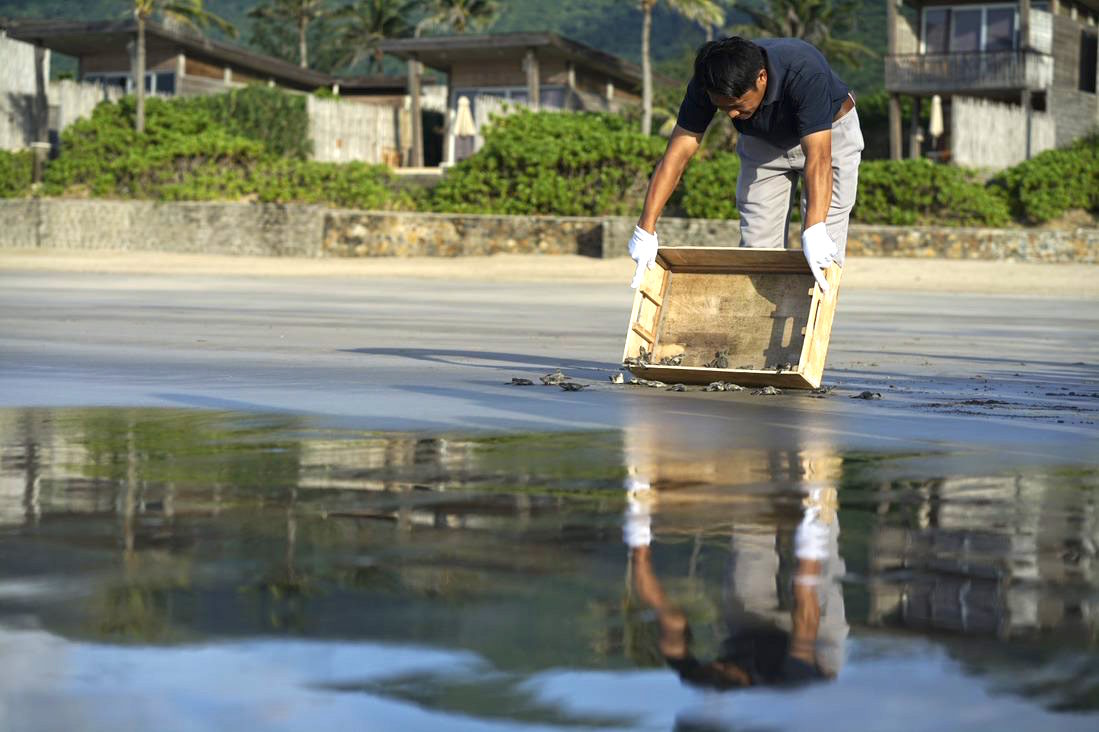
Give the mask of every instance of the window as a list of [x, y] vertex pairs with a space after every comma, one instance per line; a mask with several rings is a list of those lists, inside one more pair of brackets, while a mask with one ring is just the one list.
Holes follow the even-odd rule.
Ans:
[[[147, 93], [170, 95], [175, 94], [176, 76], [174, 72], [147, 72], [145, 80], [145, 89]], [[131, 93], [135, 90], [129, 73], [92, 73], [84, 75], [83, 80], [87, 82], [119, 87], [127, 93]]]
[[1079, 90], [1084, 92], [1097, 93], [1097, 57], [1099, 57], [1099, 35], [1082, 30], [1080, 44], [1080, 61]]
[[988, 8], [986, 12], [985, 33], [985, 51], [1011, 50], [1014, 46], [1015, 34], [1015, 10], [1011, 8]]
[[949, 9], [926, 9], [924, 15], [924, 37], [926, 53], [947, 53], [949, 48], [948, 42]]
[[1018, 10], [1016, 5], [997, 4], [993, 5], [972, 5], [924, 8], [923, 13], [922, 44], [923, 52], [929, 54], [1002, 51], [1017, 48]]

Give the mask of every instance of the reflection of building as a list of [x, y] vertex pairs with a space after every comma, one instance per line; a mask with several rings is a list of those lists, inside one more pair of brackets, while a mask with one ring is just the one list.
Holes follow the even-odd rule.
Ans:
[[1094, 582], [1094, 546], [1099, 537], [1099, 517], [1084, 491], [1073, 489], [1058, 492], [1052, 479], [1006, 478], [939, 480], [916, 484], [899, 483], [886, 486], [883, 492], [896, 496], [895, 503], [883, 494], [878, 526], [872, 532], [870, 546], [870, 622], [972, 634], [1021, 635], [1079, 623], [1099, 629], [1099, 605], [1093, 597], [1077, 597], [1056, 589], [1070, 585], [1087, 586]]
[[920, 101], [937, 95], [945, 101], [946, 120], [941, 149], [933, 151], [960, 163], [985, 167], [1005, 167], [1052, 146], [1062, 146], [1087, 133], [1099, 120], [1099, 99], [1096, 95], [1098, 0], [1057, 0], [1002, 3], [962, 0], [948, 4], [923, 0], [887, 1], [889, 48], [885, 63], [886, 89], [891, 93], [890, 122], [891, 157], [901, 158], [902, 125], [899, 100], [902, 95], [913, 99], [914, 110], [908, 133], [911, 157], [921, 156]]

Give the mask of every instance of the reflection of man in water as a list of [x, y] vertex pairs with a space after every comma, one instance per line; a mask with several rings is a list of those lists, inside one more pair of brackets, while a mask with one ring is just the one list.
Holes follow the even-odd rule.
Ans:
[[[839, 581], [845, 568], [838, 554], [838, 521], [835, 514], [835, 489], [814, 488], [805, 502], [803, 516], [794, 533], [795, 566], [792, 579], [781, 566], [777, 544], [782, 527], [774, 524], [734, 525], [725, 607], [727, 634], [718, 658], [704, 663], [691, 654], [691, 633], [684, 612], [667, 599], [652, 569], [648, 507], [652, 493], [645, 485], [632, 487], [624, 534], [633, 556], [635, 587], [642, 601], [657, 612], [660, 628], [660, 652], [685, 682], [724, 690], [759, 685], [793, 685], [836, 677], [841, 666], [847, 630]], [[792, 587], [792, 609], [784, 611], [781, 595], [785, 587]]]

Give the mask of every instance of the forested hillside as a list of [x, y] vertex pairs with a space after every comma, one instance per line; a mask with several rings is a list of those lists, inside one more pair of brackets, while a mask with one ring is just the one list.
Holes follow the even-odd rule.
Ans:
[[[499, 15], [489, 28], [490, 32], [529, 30], [550, 30], [601, 49], [636, 61], [640, 59], [641, 14], [636, 3], [620, 0], [499, 0]], [[690, 52], [706, 38], [701, 27], [669, 12], [659, 3], [654, 14], [652, 52], [658, 70], [669, 76], [680, 77], [689, 73]], [[880, 55], [851, 69], [840, 67], [840, 72], [859, 92], [870, 92], [880, 87], [882, 76], [881, 54], [885, 45], [885, 6], [880, 0], [861, 0], [861, 9], [855, 16], [855, 28], [840, 36], [860, 41]], [[102, 19], [126, 17], [131, 4], [126, 0], [0, 0], [0, 18], [37, 18]], [[247, 13], [260, 0], [205, 0], [207, 9], [233, 22], [239, 30], [239, 43], [253, 46], [252, 22]], [[318, 49], [317, 62], [323, 64], [328, 60], [323, 52], [325, 25], [319, 24], [312, 44]], [[728, 26], [747, 23], [747, 16], [737, 12], [735, 4], [728, 17]], [[331, 8], [338, 8], [348, 4], [349, 0], [330, 0]], [[740, 0], [750, 6], [760, 0]], [[63, 63], [56, 66], [63, 70], [68, 67]]]

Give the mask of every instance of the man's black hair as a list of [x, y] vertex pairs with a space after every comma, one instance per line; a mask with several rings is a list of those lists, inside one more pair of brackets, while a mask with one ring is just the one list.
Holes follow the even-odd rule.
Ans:
[[705, 43], [699, 48], [694, 64], [694, 75], [705, 91], [721, 96], [738, 98], [755, 87], [760, 70], [765, 68], [763, 49], [747, 39], [735, 36]]

